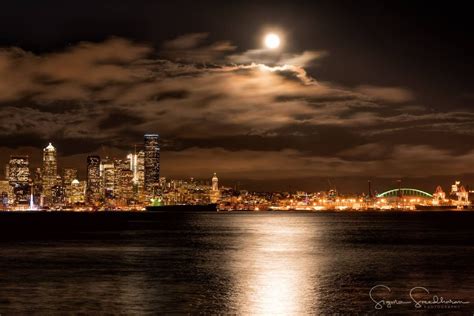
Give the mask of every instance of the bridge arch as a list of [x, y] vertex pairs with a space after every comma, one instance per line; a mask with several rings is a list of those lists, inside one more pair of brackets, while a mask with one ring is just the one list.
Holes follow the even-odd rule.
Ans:
[[416, 196], [426, 198], [433, 198], [433, 195], [424, 191], [412, 188], [403, 188], [397, 189], [399, 188], [395, 189], [392, 189], [384, 192], [377, 195], [377, 197], [381, 198], [384, 197], [398, 197], [401, 192], [402, 197], [403, 196]]

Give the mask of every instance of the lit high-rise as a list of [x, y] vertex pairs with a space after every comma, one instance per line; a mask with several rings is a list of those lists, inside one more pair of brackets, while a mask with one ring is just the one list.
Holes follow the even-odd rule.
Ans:
[[7, 176], [9, 183], [13, 186], [19, 184], [28, 184], [30, 175], [29, 168], [29, 156], [10, 156], [10, 159], [7, 168], [8, 171]]
[[116, 180], [115, 184], [116, 190], [116, 200], [118, 205], [122, 206], [126, 206], [133, 198], [133, 172], [130, 167], [130, 162], [127, 160], [116, 160], [115, 162]]
[[29, 156], [11, 156], [7, 168], [8, 172], [7, 174], [7, 178], [12, 189], [13, 195], [13, 203], [18, 205], [19, 204], [28, 205], [30, 196], [30, 187], [29, 182], [30, 178], [29, 163]]
[[86, 182], [84, 181], [80, 181], [76, 179], [74, 179], [71, 184], [71, 194], [69, 198], [69, 203], [73, 205], [81, 204], [85, 202], [85, 194], [84, 194], [86, 186]]
[[44, 201], [45, 204], [50, 204], [52, 200], [52, 191], [53, 187], [57, 184], [57, 157], [56, 150], [50, 142], [47, 147], [43, 149], [43, 164], [42, 177]]
[[144, 134], [144, 184], [145, 192], [150, 198], [156, 195], [158, 190], [160, 177], [160, 158], [159, 135], [157, 134]]
[[135, 189], [136, 197], [140, 200], [142, 199], [144, 191], [144, 151], [140, 151], [137, 153], [127, 155], [127, 159], [129, 160], [130, 165], [130, 169], [133, 173], [133, 185]]
[[100, 171], [102, 184], [103, 194], [106, 199], [113, 199], [115, 195], [115, 181], [116, 173], [114, 160], [106, 156], [100, 163]]
[[101, 187], [100, 164], [100, 156], [87, 156], [87, 181], [86, 194], [87, 202], [91, 204], [96, 204], [100, 200], [101, 194]]
[[77, 180], [77, 169], [73, 168], [67, 168], [63, 170], [63, 183], [65, 198], [68, 202], [72, 194], [72, 183], [76, 178]]

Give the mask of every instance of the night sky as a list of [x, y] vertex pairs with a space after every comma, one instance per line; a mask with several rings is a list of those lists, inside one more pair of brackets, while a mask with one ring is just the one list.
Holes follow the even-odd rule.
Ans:
[[[396, 185], [395, 180], [401, 177], [406, 185], [432, 191], [438, 182], [445, 187], [457, 178], [470, 182], [474, 180], [471, 174], [474, 161], [473, 52], [471, 9], [453, 3], [364, 1], [247, 1], [38, 1], [19, 1], [0, 4], [0, 162], [3, 166], [13, 152], [30, 154], [33, 167], [40, 165], [41, 149], [51, 141], [59, 151], [59, 166], [85, 169], [85, 157], [92, 152], [104, 156], [121, 157], [141, 143], [145, 132], [158, 132], [162, 138], [162, 176], [176, 178], [210, 178], [216, 171], [224, 184], [240, 184], [255, 190], [292, 189], [320, 190], [328, 187], [328, 179], [342, 191], [363, 192], [368, 178], [381, 190]], [[281, 50], [271, 51], [262, 48], [262, 37], [269, 30], [283, 35]]]

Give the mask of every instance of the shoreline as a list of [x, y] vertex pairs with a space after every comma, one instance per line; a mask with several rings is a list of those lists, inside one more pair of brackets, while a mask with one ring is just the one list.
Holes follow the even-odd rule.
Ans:
[[440, 209], [418, 210], [395, 209], [387, 210], [339, 210], [335, 209], [317, 210], [262, 210], [258, 211], [252, 210], [218, 210], [216, 211], [207, 209], [195, 210], [190, 209], [178, 210], [168, 209], [167, 209], [148, 211], [150, 210], [118, 210], [114, 209], [106, 210], [0, 210], [0, 216], [7, 214], [23, 215], [37, 215], [41, 216], [56, 215], [75, 215], [79, 216], [82, 214], [88, 215], [97, 214], [99, 217], [101, 214], [106, 215], [134, 215], [161, 214], [190, 214], [195, 213], [199, 214], [205, 213], [210, 214], [217, 213], [221, 214], [242, 213], [252, 213], [256, 214], [277, 213], [285, 214], [300, 213], [309, 213], [313, 214], [324, 213], [335, 213], [342, 214], [346, 213], [355, 214], [375, 214], [398, 213], [474, 213], [474, 209], [465, 209], [461, 210], [457, 209]]

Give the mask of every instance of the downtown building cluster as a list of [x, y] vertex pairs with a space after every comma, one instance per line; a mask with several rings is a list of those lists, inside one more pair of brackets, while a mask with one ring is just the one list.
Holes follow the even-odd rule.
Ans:
[[19, 155], [11, 155], [5, 169], [5, 180], [0, 181], [1, 207], [5, 209], [58, 209], [82, 207], [95, 209], [102, 208], [127, 208], [145, 206], [162, 194], [162, 182], [160, 178], [160, 150], [158, 134], [144, 134], [144, 140], [143, 149], [129, 154], [122, 159], [103, 157], [96, 155], [87, 156], [86, 162], [86, 176], [84, 180], [79, 180], [77, 168], [68, 168], [58, 169], [57, 150], [51, 143], [43, 149], [42, 166], [31, 170], [29, 156]]

